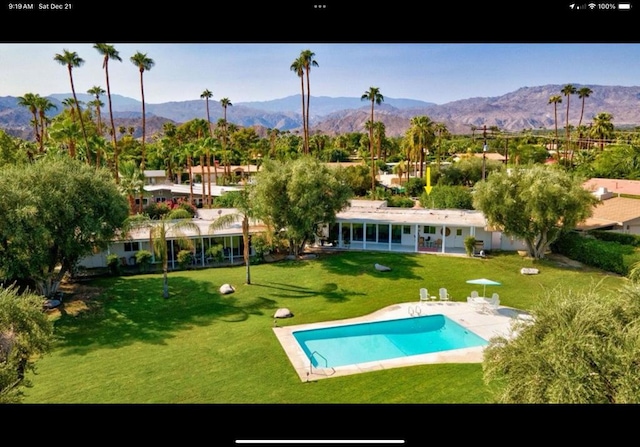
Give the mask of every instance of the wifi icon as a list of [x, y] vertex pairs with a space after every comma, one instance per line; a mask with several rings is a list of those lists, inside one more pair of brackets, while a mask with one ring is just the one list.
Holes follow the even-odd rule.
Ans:
[[588, 7], [593, 10], [596, 6], [596, 4], [594, 3], [590, 3], [589, 2]]

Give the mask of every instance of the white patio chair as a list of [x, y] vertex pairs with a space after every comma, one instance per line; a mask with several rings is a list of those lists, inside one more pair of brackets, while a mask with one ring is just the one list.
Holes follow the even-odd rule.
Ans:
[[492, 297], [486, 301], [488, 302], [483, 306], [483, 310], [486, 312], [492, 313], [496, 311], [499, 307], [500, 303], [500, 301], [498, 293], [493, 293]]
[[450, 296], [447, 289], [445, 288], [440, 288], [439, 291], [439, 298], [441, 302], [446, 302], [450, 301]]
[[428, 289], [424, 288], [420, 288], [420, 302], [428, 302], [430, 298], [429, 296]]

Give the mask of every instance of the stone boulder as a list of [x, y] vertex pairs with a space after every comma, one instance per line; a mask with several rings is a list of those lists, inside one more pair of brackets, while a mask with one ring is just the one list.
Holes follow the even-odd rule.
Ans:
[[386, 266], [376, 263], [374, 266], [377, 271], [390, 271], [391, 269], [390, 267]]
[[221, 294], [225, 295], [228, 294], [235, 292], [235, 288], [229, 284], [224, 284], [222, 285], [221, 285], [219, 290]]
[[287, 308], [281, 308], [277, 310], [274, 315], [274, 318], [288, 318], [293, 317], [293, 313]]

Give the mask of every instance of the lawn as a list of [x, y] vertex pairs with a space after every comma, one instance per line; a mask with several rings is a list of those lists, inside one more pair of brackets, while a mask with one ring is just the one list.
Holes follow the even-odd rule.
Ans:
[[[284, 306], [294, 312], [294, 317], [277, 321], [280, 326], [347, 318], [363, 315], [399, 302], [418, 301], [421, 286], [433, 291], [446, 286], [455, 301], [464, 301], [473, 287], [465, 280], [485, 277], [501, 282], [502, 286], [490, 286], [486, 289], [499, 292], [502, 305], [529, 310], [546, 291], [557, 288], [578, 290], [599, 287], [603, 293], [615, 293], [626, 279], [596, 270], [567, 267], [551, 261], [533, 261], [514, 254], [497, 254], [486, 259], [432, 255], [361, 252], [321, 255], [318, 259], [255, 265], [251, 267], [252, 285], [244, 285], [245, 266], [176, 272], [169, 273], [170, 299], [162, 299], [162, 276], [157, 274], [95, 279], [90, 285], [102, 288], [102, 292], [86, 302], [69, 302], [63, 312], [52, 314], [58, 339], [53, 351], [37, 361], [37, 373], [29, 376], [34, 386], [25, 390], [24, 403], [93, 403], [266, 404], [377, 403], [430, 404], [488, 403], [489, 395], [483, 382], [481, 364], [442, 364], [414, 366], [326, 379], [308, 383], [300, 381], [273, 332], [274, 312]], [[222, 296], [217, 289], [224, 283], [235, 285], [236, 293]], [[521, 267], [534, 267], [540, 269], [540, 275], [520, 275]], [[391, 266], [391, 272], [379, 272], [373, 267], [375, 263]]]

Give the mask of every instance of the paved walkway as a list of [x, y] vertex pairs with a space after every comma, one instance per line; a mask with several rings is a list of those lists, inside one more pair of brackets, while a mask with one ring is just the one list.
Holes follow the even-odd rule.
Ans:
[[527, 313], [513, 308], [502, 306], [491, 312], [482, 312], [465, 302], [418, 302], [402, 303], [387, 307], [366, 316], [343, 320], [301, 325], [274, 327], [273, 330], [297, 373], [302, 381], [307, 381], [412, 365], [440, 363], [482, 363], [484, 347], [467, 348], [398, 358], [330, 368], [320, 368], [312, 367], [308, 358], [292, 334], [295, 331], [358, 323], [440, 314], [444, 315], [487, 340], [497, 335], [511, 336], [511, 323], [521, 315], [526, 317]]

